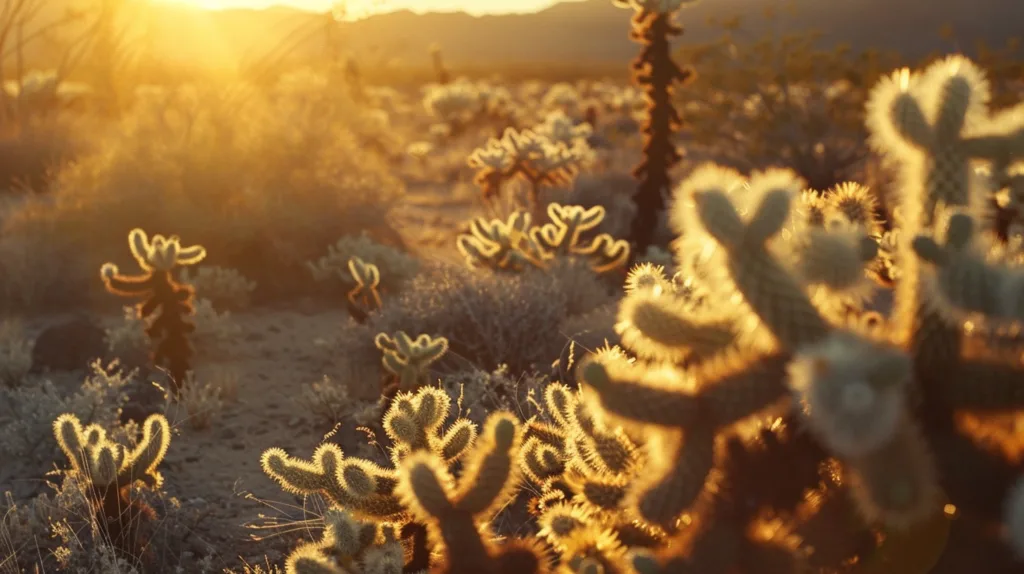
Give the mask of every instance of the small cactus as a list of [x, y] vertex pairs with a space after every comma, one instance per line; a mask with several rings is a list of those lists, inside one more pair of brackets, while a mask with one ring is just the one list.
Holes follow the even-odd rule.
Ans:
[[70, 462], [71, 468], [67, 474], [87, 489], [97, 523], [102, 525], [104, 537], [119, 550], [131, 556], [150, 558], [148, 546], [149, 533], [157, 517], [156, 511], [132, 491], [139, 486], [155, 490], [162, 486], [163, 479], [157, 468], [167, 452], [170, 442], [170, 428], [166, 417], [158, 414], [151, 415], [142, 425], [143, 434], [134, 447], [128, 448], [110, 440], [105, 429], [94, 424], [84, 427], [74, 414], [67, 413], [59, 416], [53, 423], [53, 431], [59, 446]]
[[443, 337], [433, 337], [423, 333], [414, 339], [404, 332], [399, 330], [393, 337], [385, 333], [379, 333], [375, 339], [375, 346], [383, 352], [382, 363], [386, 370], [395, 377], [397, 390], [412, 391], [430, 383], [430, 365], [442, 358], [448, 350], [448, 340]]
[[129, 233], [129, 246], [143, 273], [135, 276], [123, 275], [112, 262], [102, 265], [100, 275], [108, 291], [116, 295], [144, 299], [137, 307], [138, 316], [142, 319], [154, 317], [146, 330], [154, 345], [152, 359], [156, 366], [167, 366], [173, 392], [177, 395], [187, 378], [193, 353], [189, 337], [195, 328], [189, 317], [194, 313], [193, 305], [194, 291], [191, 286], [177, 282], [172, 272], [177, 267], [197, 264], [205, 258], [207, 251], [201, 246], [182, 247], [176, 235], [168, 238], [158, 234], [150, 238], [143, 230], [136, 228]]
[[374, 264], [365, 262], [358, 257], [351, 257], [348, 262], [348, 269], [355, 282], [355, 286], [347, 293], [348, 309], [351, 316], [359, 323], [364, 323], [370, 314], [377, 312], [382, 308], [382, 301], [379, 293], [380, 277], [379, 268]]

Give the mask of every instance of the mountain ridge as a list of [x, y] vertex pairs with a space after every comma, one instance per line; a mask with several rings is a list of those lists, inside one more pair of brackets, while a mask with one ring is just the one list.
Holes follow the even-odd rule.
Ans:
[[[449, 66], [524, 64], [607, 63], [628, 61], [637, 53], [637, 47], [628, 37], [630, 11], [612, 5], [611, 0], [587, 0], [558, 3], [533, 14], [473, 15], [462, 12], [432, 12], [420, 14], [405, 10], [377, 15], [340, 25], [340, 34], [345, 40], [345, 49], [381, 60], [390, 58], [417, 65], [429, 65], [429, 45], [438, 43]], [[829, 0], [795, 0], [795, 14], [783, 16], [773, 31], [781, 33], [802, 30], [823, 31], [822, 44], [848, 44], [855, 49], [872, 48], [897, 51], [914, 58], [935, 51], [970, 50], [979, 39], [995, 46], [1020, 35], [1024, 14], [1024, 0]], [[299, 59], [326, 52], [325, 15], [284, 7], [209, 11], [178, 5], [165, 4], [152, 7], [145, 17], [147, 43], [156, 55], [175, 60], [226, 64], [270, 50], [298, 30], [306, 30], [309, 37], [296, 45], [294, 53]], [[714, 39], [719, 32], [707, 22], [711, 18], [726, 18], [736, 14], [748, 14], [750, 37], [758, 37], [773, 30], [758, 16], [762, 10], [777, 4], [777, 0], [718, 0], [701, 2], [681, 10], [678, 19], [686, 30], [677, 43], [699, 43]], [[954, 22], [956, 35], [951, 41], [939, 38], [939, 28]]]

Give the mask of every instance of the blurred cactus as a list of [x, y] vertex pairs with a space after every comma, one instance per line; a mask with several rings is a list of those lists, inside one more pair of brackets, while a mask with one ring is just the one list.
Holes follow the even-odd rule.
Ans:
[[[877, 552], [890, 562], [911, 560], [911, 545], [883, 541], [876, 551], [877, 535], [923, 542], [954, 527], [943, 505], [955, 507], [955, 521], [994, 535], [1005, 520], [1017, 537], [1014, 485], [1023, 468], [1012, 447], [987, 433], [981, 441], [960, 418], [1019, 411], [1024, 405], [1019, 358], [1004, 349], [1020, 347], [1014, 331], [1022, 275], [1013, 259], [993, 256], [990, 236], [975, 231], [988, 201], [999, 189], [1000, 173], [1024, 156], [1024, 116], [988, 113], [985, 75], [962, 56], [934, 63], [921, 74], [899, 71], [874, 89], [868, 107], [872, 143], [901, 168], [898, 251], [900, 268], [894, 316], [865, 320], [873, 313], [855, 303], [849, 315], [834, 312], [851, 288], [863, 282], [879, 231], [871, 197], [851, 183], [825, 194], [802, 192], [803, 182], [793, 173], [773, 169], [747, 178], [718, 167], [701, 168], [677, 188], [671, 221], [681, 236], [674, 244], [679, 265], [707, 288], [706, 303], [696, 307], [680, 300], [678, 289], [665, 290], [664, 277], [652, 268], [636, 270], [617, 325], [624, 344], [639, 360], [618, 352], [595, 355], [580, 367], [584, 402], [604, 420], [661, 447], [645, 450], [644, 479], [631, 482], [620, 499], [640, 517], [663, 528], [674, 538], [666, 547], [634, 554], [630, 563], [638, 572], [726, 572], [773, 564], [773, 572], [827, 568]], [[928, 562], [942, 572], [957, 560], [956, 552], [972, 553], [975, 542], [952, 539]], [[1014, 555], [997, 541], [987, 544], [986, 569], [1016, 569]], [[791, 515], [767, 536], [755, 526], [766, 516]], [[718, 455], [712, 446], [723, 429], [743, 428]], [[991, 167], [983, 173], [971, 168], [979, 160]], [[709, 476], [717, 476], [712, 488], [701, 487]]]
[[364, 323], [370, 314], [379, 312], [382, 307], [382, 301], [378, 289], [380, 282], [380, 272], [378, 267], [371, 263], [367, 263], [358, 257], [351, 257], [348, 262], [348, 268], [356, 284], [347, 294], [348, 310], [350, 315], [359, 323]]
[[136, 307], [139, 319], [150, 320], [145, 331], [154, 344], [152, 359], [155, 365], [167, 368], [173, 393], [177, 394], [186, 379], [193, 353], [189, 337], [195, 328], [190, 318], [194, 311], [193, 305], [194, 291], [192, 286], [177, 282], [172, 272], [176, 267], [197, 264], [206, 257], [206, 250], [200, 245], [182, 247], [177, 236], [166, 237], [156, 234], [150, 239], [143, 230], [136, 228], [129, 233], [129, 246], [143, 273], [135, 276], [123, 275], [113, 263], [105, 263], [101, 269], [101, 277], [108, 291], [115, 295], [145, 299]]
[[444, 62], [443, 54], [440, 46], [435, 43], [430, 46], [430, 53], [436, 79], [437, 83], [442, 86], [451, 83], [451, 76]]
[[635, 253], [644, 253], [653, 242], [660, 215], [665, 207], [665, 199], [669, 192], [671, 183], [669, 172], [682, 158], [674, 143], [674, 134], [680, 128], [681, 118], [672, 101], [673, 85], [690, 81], [693, 75], [691, 70], [681, 68], [672, 59], [671, 37], [681, 35], [684, 30], [674, 22], [675, 13], [684, 5], [694, 0], [612, 0], [616, 5], [634, 9], [630, 38], [644, 46], [632, 65], [635, 83], [642, 86], [647, 97], [647, 121], [643, 128], [645, 138], [643, 150], [644, 158], [632, 173], [640, 180], [638, 190], [634, 197], [638, 207], [629, 238]]
[[486, 145], [473, 151], [468, 159], [468, 164], [477, 170], [474, 182], [481, 188], [484, 201], [490, 203], [498, 199], [505, 183], [519, 177], [528, 184], [528, 208], [534, 215], [542, 209], [539, 200], [541, 187], [567, 184], [573, 179], [583, 164], [590, 160], [591, 150], [583, 138], [587, 128], [565, 124], [565, 120], [554, 117], [534, 130], [524, 130], [506, 129], [501, 139], [490, 139]]

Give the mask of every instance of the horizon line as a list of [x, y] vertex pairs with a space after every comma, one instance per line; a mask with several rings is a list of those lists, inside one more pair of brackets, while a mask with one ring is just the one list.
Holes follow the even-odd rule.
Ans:
[[[212, 7], [201, 6], [176, 0], [153, 0], [153, 3], [185, 10], [209, 12], [230, 12], [234, 11], [265, 12], [277, 10], [301, 12], [311, 14], [324, 14], [331, 12], [330, 8], [303, 7], [288, 3], [282, 0], [267, 0], [255, 6], [234, 6]], [[357, 21], [379, 16], [407, 12], [417, 15], [442, 14], [440, 15], [465, 14], [475, 17], [517, 15], [537, 14], [563, 3], [578, 3], [590, 0], [552, 0], [549, 5], [539, 9], [529, 10], [507, 10], [495, 12], [460, 9], [420, 9], [407, 7], [385, 8], [348, 21]]]

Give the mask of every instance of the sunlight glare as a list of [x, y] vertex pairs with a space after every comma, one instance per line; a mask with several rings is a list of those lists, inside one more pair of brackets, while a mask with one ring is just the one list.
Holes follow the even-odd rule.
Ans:
[[526, 13], [544, 9], [554, 4], [557, 0], [152, 0], [156, 2], [183, 5], [208, 10], [249, 9], [264, 9], [279, 6], [321, 13], [331, 11], [342, 20], [355, 20], [378, 13], [400, 10], [409, 10], [419, 13], [436, 11], [440, 12], [463, 11], [474, 15], [500, 13]]

